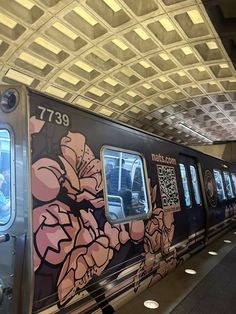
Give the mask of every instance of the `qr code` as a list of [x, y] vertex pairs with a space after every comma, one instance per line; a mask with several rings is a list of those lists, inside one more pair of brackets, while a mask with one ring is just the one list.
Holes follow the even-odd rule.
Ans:
[[157, 165], [160, 189], [161, 197], [163, 209], [170, 211], [175, 211], [180, 210], [179, 193], [178, 193], [176, 177], [175, 170], [175, 168], [170, 166]]

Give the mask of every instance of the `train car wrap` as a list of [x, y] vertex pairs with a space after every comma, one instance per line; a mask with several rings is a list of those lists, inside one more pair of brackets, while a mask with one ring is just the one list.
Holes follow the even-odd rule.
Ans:
[[[1, 247], [0, 266], [0, 313], [39, 313], [44, 314], [61, 313], [113, 313], [117, 308], [166, 275], [187, 257], [233, 225], [236, 212], [236, 166], [145, 132], [105, 118], [61, 101], [25, 88], [1, 86], [0, 121], [0, 174], [9, 168], [11, 176], [10, 205], [7, 212], [0, 209], [0, 243]], [[17, 105], [11, 109], [11, 104], [17, 101]]]

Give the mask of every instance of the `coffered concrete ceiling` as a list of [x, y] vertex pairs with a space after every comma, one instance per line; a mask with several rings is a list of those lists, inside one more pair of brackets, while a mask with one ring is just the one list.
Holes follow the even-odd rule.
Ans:
[[236, 13], [235, 0], [212, 1], [188, 0], [83, 0], [79, 1], [63, 0], [0, 0], [0, 79], [3, 84], [21, 82], [35, 89], [98, 113], [159, 135], [180, 143], [190, 145], [210, 142], [193, 131], [197, 132], [213, 141], [236, 140], [236, 73], [235, 68], [236, 26]]

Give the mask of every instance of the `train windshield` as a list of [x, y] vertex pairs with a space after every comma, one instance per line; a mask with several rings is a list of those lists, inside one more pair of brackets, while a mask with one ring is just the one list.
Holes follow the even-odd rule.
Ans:
[[189, 189], [188, 181], [186, 172], [186, 168], [185, 168], [184, 164], [180, 164], [180, 168], [182, 181], [183, 185], [185, 200], [186, 206], [190, 206], [191, 204], [190, 194]]
[[219, 201], [222, 201], [226, 199], [226, 197], [223, 183], [222, 176], [219, 170], [214, 169], [213, 171], [217, 189], [217, 193]]
[[135, 217], [138, 215], [146, 215], [149, 210], [146, 184], [144, 172], [144, 164], [141, 156], [137, 154], [110, 149], [103, 149], [103, 163], [105, 167], [106, 190], [108, 214], [111, 220], [115, 221], [118, 220], [124, 220], [129, 217]]
[[11, 213], [11, 201], [10, 203], [11, 197], [11, 178], [10, 174], [11, 158], [11, 152], [10, 147], [11, 149], [10, 141], [11, 141], [9, 132], [7, 130], [1, 129], [0, 130], [0, 225], [4, 225], [8, 223], [10, 219]]
[[200, 205], [201, 204], [201, 200], [199, 186], [197, 175], [196, 168], [192, 165], [190, 165], [190, 172], [191, 176], [192, 184], [194, 195], [195, 200], [196, 204]]
[[228, 198], [232, 199], [233, 197], [234, 199], [234, 193], [232, 187], [230, 178], [229, 173], [230, 172], [224, 171], [223, 174], [224, 174], [224, 178], [226, 187], [226, 191]]

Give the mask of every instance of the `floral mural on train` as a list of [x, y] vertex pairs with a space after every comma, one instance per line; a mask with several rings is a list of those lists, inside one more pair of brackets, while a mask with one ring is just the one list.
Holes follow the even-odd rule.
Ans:
[[[132, 279], [132, 284], [134, 291], [138, 290], [142, 281], [148, 274], [152, 274], [150, 282], [158, 280], [176, 267], [177, 260], [175, 250], [170, 251], [174, 230], [174, 223], [173, 212], [164, 210], [156, 206], [157, 192], [157, 185], [150, 188], [151, 192], [152, 211], [150, 219], [144, 220], [134, 220], [127, 223], [112, 224], [106, 219], [104, 205], [101, 163], [86, 142], [86, 137], [82, 134], [68, 131], [66, 135], [61, 137], [59, 145], [60, 149], [57, 158], [53, 158], [49, 155], [43, 154], [38, 158], [33, 158], [32, 167], [32, 193], [34, 202], [33, 217], [34, 265], [37, 286], [41, 283], [38, 274], [43, 267], [46, 273], [51, 268], [56, 268], [52, 281], [51, 294], [56, 294], [59, 301], [59, 306], [63, 306], [77, 294], [79, 290], [87, 287], [91, 281], [105, 273], [110, 264], [115, 265], [121, 250], [129, 250], [128, 243], [141, 248], [139, 267]], [[45, 122], [37, 119], [33, 116], [30, 120], [30, 129], [32, 137], [39, 134], [45, 126]], [[156, 261], [157, 252], [161, 254], [162, 258]], [[122, 253], [125, 261], [126, 254]], [[47, 306], [47, 302], [43, 305]]]

